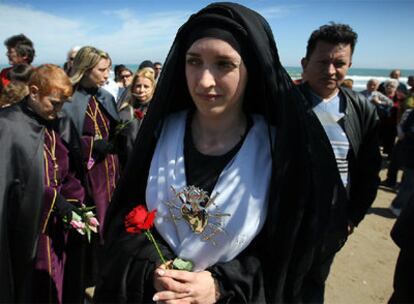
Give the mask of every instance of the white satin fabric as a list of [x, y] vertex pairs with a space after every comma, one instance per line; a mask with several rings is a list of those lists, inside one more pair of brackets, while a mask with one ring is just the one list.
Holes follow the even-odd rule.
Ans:
[[[158, 209], [155, 225], [156, 228], [178, 257], [192, 261], [194, 265], [194, 271], [201, 271], [217, 263], [230, 261], [246, 248], [260, 231], [265, 221], [267, 210], [268, 192], [271, 175], [271, 154], [268, 130], [264, 118], [258, 115], [253, 116], [254, 124], [249, 131], [242, 146], [234, 158], [230, 161], [222, 172], [212, 192], [211, 197], [217, 195], [215, 201], [205, 210], [209, 214], [208, 223], [203, 233], [197, 234], [192, 231], [188, 222], [184, 219], [174, 220], [171, 215], [181, 217], [181, 202], [174, 194], [171, 187], [178, 191], [187, 186], [184, 162], [184, 142], [185, 124], [187, 112], [181, 112], [170, 115], [165, 122], [152, 159], [147, 185], [146, 196], [148, 210]], [[210, 240], [203, 240], [203, 238], [212, 234], [215, 227], [221, 228]], [[166, 202], [173, 203], [176, 207], [167, 206]], [[212, 216], [212, 214], [220, 215], [228, 214], [231, 216]]]

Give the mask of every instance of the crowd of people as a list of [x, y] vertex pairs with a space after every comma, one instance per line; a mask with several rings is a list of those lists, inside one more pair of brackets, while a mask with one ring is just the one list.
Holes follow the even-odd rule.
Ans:
[[414, 76], [409, 76], [410, 91], [399, 80], [398, 70], [383, 84], [372, 78], [363, 92], [354, 92], [347, 76], [358, 39], [357, 33], [347, 24], [333, 23], [323, 25], [311, 32], [302, 61], [302, 80], [293, 82], [280, 62], [275, 40], [267, 21], [256, 12], [239, 4], [215, 2], [194, 14], [180, 28], [164, 63], [143, 60], [136, 72], [121, 64], [114, 66], [114, 80], [110, 76], [112, 61], [109, 53], [91, 46], [77, 46], [69, 50], [63, 68], [53, 64], [31, 66], [35, 53], [33, 42], [22, 33], [5, 40], [10, 67], [1, 71], [0, 112], [0, 266], [0, 302], [84, 303], [86, 287], [94, 286], [94, 303], [134, 302], [181, 303], [324, 303], [325, 282], [335, 256], [362, 220], [376, 197], [382, 160], [381, 153], [389, 159], [388, 179], [382, 183], [392, 183], [392, 170], [404, 169], [404, 177], [391, 209], [398, 217], [391, 237], [401, 249], [395, 273], [394, 291], [389, 303], [414, 302], [412, 289], [414, 224], [414, 110]]

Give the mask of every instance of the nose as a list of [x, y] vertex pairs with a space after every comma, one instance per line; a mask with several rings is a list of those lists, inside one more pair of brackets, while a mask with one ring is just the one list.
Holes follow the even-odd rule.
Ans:
[[109, 77], [109, 72], [110, 74], [109, 69], [107, 69], [104, 74], [104, 77], [106, 81]]
[[205, 68], [200, 72], [201, 74], [199, 80], [199, 85], [204, 88], [207, 88], [214, 87], [216, 83], [215, 82], [215, 78], [210, 68]]
[[328, 74], [331, 75], [335, 75], [336, 71], [336, 69], [333, 63], [330, 63], [328, 66]]

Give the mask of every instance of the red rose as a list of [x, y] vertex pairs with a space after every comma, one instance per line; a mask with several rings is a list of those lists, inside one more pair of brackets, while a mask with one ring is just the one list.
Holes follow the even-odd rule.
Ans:
[[139, 109], [135, 109], [134, 112], [136, 118], [140, 120], [144, 118], [145, 114], [144, 112]]
[[139, 205], [133, 209], [125, 218], [124, 223], [126, 230], [130, 233], [134, 233], [138, 234], [142, 232], [142, 230], [149, 230], [153, 225], [157, 210], [156, 209], [150, 212], [148, 212], [144, 205]]

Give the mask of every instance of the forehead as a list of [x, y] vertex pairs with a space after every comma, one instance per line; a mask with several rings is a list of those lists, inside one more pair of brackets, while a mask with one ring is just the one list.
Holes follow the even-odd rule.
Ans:
[[328, 42], [322, 41], [318, 41], [312, 54], [311, 57], [323, 58], [327, 57], [332, 58], [351, 58], [351, 45], [342, 43], [338, 44], [333, 44]]
[[204, 54], [208, 54], [220, 56], [240, 57], [239, 53], [227, 42], [223, 40], [216, 38], [205, 37], [195, 41], [190, 47], [187, 51], [187, 53], [195, 54], [200, 55]]
[[399, 87], [398, 86], [397, 84], [389, 82], [389, 83], [386, 84], [386, 87], [395, 88]]
[[150, 80], [148, 78], [144, 77], [137, 77], [136, 82], [136, 84], [141, 84], [150, 85], [152, 84]]
[[95, 68], [100, 69], [104, 69], [109, 68], [109, 67], [111, 63], [109, 59], [105, 58], [101, 58], [95, 67]]
[[51, 88], [50, 92], [45, 92], [42, 97], [45, 97], [51, 100], [55, 101], [59, 101], [64, 97], [63, 92], [62, 90], [54, 87], [55, 88]]

